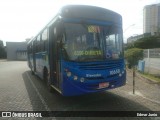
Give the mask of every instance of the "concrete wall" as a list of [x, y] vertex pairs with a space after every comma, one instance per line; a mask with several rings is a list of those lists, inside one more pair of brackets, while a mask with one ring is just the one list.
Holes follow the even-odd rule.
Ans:
[[[7, 52], [7, 60], [18, 60], [17, 55], [17, 51], [22, 51], [20, 50], [24, 51], [27, 50], [27, 43], [25, 42], [6, 42]], [[19, 55], [18, 57], [20, 57]]]
[[17, 51], [17, 60], [27, 60], [27, 51]]
[[143, 50], [144, 55], [145, 67], [144, 71], [151, 74], [159, 74], [160, 76], [160, 48], [156, 48], [152, 49], [147, 49]]

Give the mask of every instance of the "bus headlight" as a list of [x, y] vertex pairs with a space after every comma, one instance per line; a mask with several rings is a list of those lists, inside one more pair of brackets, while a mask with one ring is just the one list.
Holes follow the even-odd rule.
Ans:
[[80, 78], [80, 81], [83, 82], [84, 82], [84, 78]]
[[123, 75], [120, 73], [119, 76], [120, 77]]
[[67, 72], [67, 77], [70, 77], [71, 76], [71, 72]]
[[76, 80], [79, 78], [76, 76], [74, 76], [73, 79]]

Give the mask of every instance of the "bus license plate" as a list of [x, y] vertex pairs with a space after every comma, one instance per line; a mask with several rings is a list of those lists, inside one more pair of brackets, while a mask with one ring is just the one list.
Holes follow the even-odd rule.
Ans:
[[99, 88], [105, 88], [109, 86], [109, 82], [104, 82], [106, 83], [99, 83]]

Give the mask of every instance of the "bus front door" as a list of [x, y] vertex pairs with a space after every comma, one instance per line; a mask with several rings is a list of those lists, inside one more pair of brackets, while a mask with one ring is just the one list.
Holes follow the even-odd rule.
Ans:
[[49, 45], [49, 49], [50, 53], [49, 51], [50, 61], [49, 59], [50, 63], [50, 73], [51, 83], [54, 87], [60, 91], [61, 91], [60, 86], [60, 82], [59, 82], [61, 78], [60, 77], [60, 66], [61, 62], [60, 64], [59, 54], [59, 50], [57, 42], [57, 38], [55, 37], [54, 33], [53, 29], [54, 30], [53, 26], [51, 26], [49, 32], [50, 30], [49, 34], [49, 38], [50, 40]]

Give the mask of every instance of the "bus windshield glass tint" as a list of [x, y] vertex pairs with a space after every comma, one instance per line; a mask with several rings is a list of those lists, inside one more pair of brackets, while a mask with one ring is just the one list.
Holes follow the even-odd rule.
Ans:
[[63, 49], [64, 49], [66, 54], [64, 57], [64, 59], [74, 61], [100, 61], [108, 59], [118, 59], [123, 56], [122, 51], [122, 42], [123, 44], [122, 37], [122, 30], [118, 27], [112, 25], [108, 26], [91, 25], [87, 24], [81, 24], [69, 23], [65, 23], [66, 38], [63, 42]]

